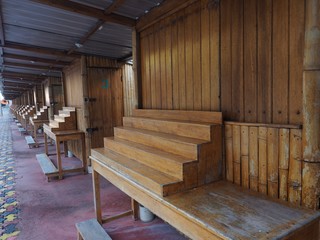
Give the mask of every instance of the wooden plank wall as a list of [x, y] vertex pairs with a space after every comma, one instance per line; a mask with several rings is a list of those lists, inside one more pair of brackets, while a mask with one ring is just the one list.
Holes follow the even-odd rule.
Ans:
[[124, 64], [122, 67], [123, 90], [123, 94], [124, 112], [124, 116], [131, 116], [132, 114], [132, 110], [137, 108], [138, 103], [137, 102], [137, 91], [136, 93], [137, 88], [134, 77], [132, 65], [128, 64]]
[[226, 153], [226, 176], [227, 180], [244, 187], [277, 198], [290, 202], [296, 205], [301, 205], [302, 181], [302, 147], [301, 138], [302, 130], [297, 126], [293, 126], [285, 125], [281, 126], [269, 124], [270, 125], [239, 123], [236, 122], [232, 123], [225, 122], [225, 127], [226, 135], [225, 139]]
[[144, 29], [140, 33], [141, 57], [142, 102], [143, 108], [222, 111], [224, 119], [233, 121], [284, 124], [302, 124], [302, 76], [304, 40], [304, 24], [305, 0], [222, 0], [218, 1], [208, 0], [199, 0]]

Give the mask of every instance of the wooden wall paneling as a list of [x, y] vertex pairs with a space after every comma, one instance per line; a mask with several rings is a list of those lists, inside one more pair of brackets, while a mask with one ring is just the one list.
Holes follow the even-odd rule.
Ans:
[[201, 1], [199, 1], [195, 3], [195, 13], [194, 11], [192, 15], [193, 21], [193, 71], [194, 91], [194, 110], [202, 110], [202, 90], [201, 92], [202, 86], [201, 65]]
[[[243, 82], [243, 26], [243, 9], [244, 5], [243, 0], [239, 0], [237, 1], [232, 1], [232, 14], [231, 45], [231, 53], [232, 57], [231, 60], [232, 88], [232, 105], [233, 119], [237, 121], [244, 121], [244, 103], [243, 99], [244, 95], [243, 91], [244, 87]], [[230, 88], [228, 91], [230, 92]]]
[[161, 109], [168, 109], [167, 104], [167, 99], [170, 97], [168, 96], [167, 95], [167, 81], [166, 77], [167, 77], [166, 73], [167, 69], [166, 60], [166, 47], [167, 49], [166, 42], [166, 27], [167, 27], [164, 20], [163, 19], [160, 23], [159, 37], [160, 41], [159, 43], [160, 63], [160, 73], [159, 73], [161, 81], [160, 83], [161, 101]]
[[232, 29], [231, 27], [232, 23], [231, 18], [231, 12], [232, 0], [225, 0], [220, 2], [221, 12], [221, 109], [225, 120], [233, 119], [232, 112], [232, 73], [231, 75], [232, 70], [231, 63], [232, 56], [231, 49], [231, 33]]
[[185, 23], [185, 64], [186, 62], [185, 71], [185, 77], [186, 93], [185, 91], [186, 99], [186, 109], [189, 110], [193, 110], [194, 108], [194, 92], [193, 63], [193, 20], [194, 22], [193, 13], [195, 4], [193, 4], [193, 5], [185, 9], [185, 18], [186, 16]]
[[238, 126], [234, 125], [233, 127], [232, 125], [232, 132], [233, 150], [233, 163], [234, 179], [234, 183], [241, 185], [241, 131], [240, 126]]
[[267, 175], [268, 181], [268, 195], [274, 198], [278, 198], [279, 194], [279, 172], [279, 130], [276, 128], [268, 128], [267, 137], [267, 171], [268, 177]]
[[225, 135], [226, 161], [226, 179], [231, 182], [235, 181], [234, 180], [233, 171], [234, 173], [233, 162], [233, 141], [232, 136], [233, 132], [232, 129], [232, 125], [225, 125]]
[[158, 91], [156, 88], [156, 78], [155, 63], [156, 59], [155, 55], [155, 30], [152, 26], [152, 32], [148, 35], [149, 39], [149, 50], [150, 74], [150, 96], [149, 96], [151, 100], [151, 108], [156, 108], [157, 103], [156, 100], [156, 92]]
[[257, 11], [257, 0], [245, 0], [244, 3], [244, 50], [244, 80], [244, 113], [246, 122], [257, 122], [257, 59]]
[[179, 70], [178, 72], [179, 66], [179, 53], [178, 32], [178, 24], [179, 20], [178, 19], [179, 15], [175, 13], [174, 18], [172, 21], [172, 88], [173, 94], [172, 99], [173, 109], [177, 110], [180, 109], [180, 103], [179, 98], [180, 94], [179, 81]]
[[214, 3], [210, 2], [212, 3], [208, 6], [210, 10], [210, 17], [209, 21], [210, 29], [210, 62], [210, 78], [211, 84], [210, 88], [211, 94], [210, 93], [211, 105], [211, 111], [221, 111], [220, 94], [220, 38], [220, 6], [218, 3]]
[[126, 64], [125, 63], [122, 67], [123, 85], [123, 90], [124, 96], [123, 94], [124, 106], [124, 116], [131, 116], [132, 114], [133, 108], [134, 110], [137, 106], [136, 88], [135, 79], [133, 73], [133, 69], [132, 65]]
[[111, 106], [112, 110], [112, 117], [113, 127], [118, 126], [122, 126], [122, 120], [124, 115], [123, 106], [123, 88], [122, 73], [121, 69], [117, 69], [119, 70], [112, 70], [111, 73], [111, 87], [110, 85], [112, 92], [112, 102]]
[[302, 141], [301, 137], [302, 133], [300, 129], [291, 129], [290, 132], [290, 145], [289, 166], [289, 175], [288, 180], [289, 184], [288, 201], [294, 204], [299, 205], [301, 204], [302, 174]]
[[259, 192], [266, 194], [267, 194], [267, 166], [268, 168], [267, 161], [267, 128], [265, 127], [259, 127], [259, 132], [258, 136], [259, 142], [258, 141], [259, 150], [258, 148], [259, 154]]
[[141, 54], [141, 74], [142, 80], [141, 78], [142, 83], [141, 90], [141, 95], [142, 107], [145, 108], [151, 108], [150, 99], [148, 95], [150, 92], [150, 87], [148, 83], [150, 83], [150, 76], [149, 47], [149, 38], [145, 31], [140, 34]]
[[258, 191], [259, 187], [259, 166], [258, 141], [258, 127], [249, 127], [249, 161], [250, 189], [256, 191]]
[[167, 100], [166, 98], [167, 104], [167, 109], [173, 109], [173, 94], [176, 94], [176, 92], [173, 92], [173, 87], [172, 68], [172, 57], [173, 53], [172, 44], [172, 22], [174, 17], [170, 16], [165, 22], [166, 27], [165, 32], [165, 36], [166, 48], [164, 49], [165, 53], [166, 75], [166, 86]]
[[258, 113], [257, 111], [258, 122], [267, 123], [271, 123], [272, 121], [272, 60], [272, 38], [271, 40], [272, 32], [272, 0], [258, 0], [257, 3], [257, 103]]
[[161, 67], [160, 48], [160, 37], [161, 39], [160, 32], [160, 27], [158, 24], [154, 29], [154, 55], [155, 73], [154, 77], [155, 77], [154, 81], [155, 87], [154, 86], [155, 91], [152, 91], [151, 95], [155, 95], [155, 104], [153, 107], [153, 108], [160, 109], [162, 108], [162, 104], [161, 97], [162, 93], [161, 84]]
[[211, 51], [210, 44], [211, 39], [210, 36], [210, 14], [208, 6], [208, 0], [201, 0], [201, 76], [202, 82], [201, 86], [202, 88], [201, 92], [202, 100], [201, 104], [202, 106], [202, 110], [207, 111], [211, 110], [211, 88], [210, 79], [211, 81], [210, 73], [212, 73], [212, 71], [210, 71], [210, 53], [209, 48]]
[[288, 199], [288, 181], [289, 161], [289, 152], [290, 144], [289, 146], [290, 140], [289, 142], [290, 131], [291, 130], [287, 129], [282, 128], [284, 129], [279, 129], [279, 198], [282, 200], [287, 201]]
[[[83, 86], [81, 72], [81, 59], [76, 59], [73, 63], [64, 69], [65, 83], [66, 95], [65, 93], [66, 99], [66, 106], [81, 107], [83, 103]], [[77, 90], [76, 92], [74, 86], [77, 86]]]
[[289, 83], [288, 79], [289, 65], [288, 67], [289, 60], [288, 47], [289, 39], [289, 28], [288, 30], [289, 22], [289, 18], [288, 14], [289, 10], [289, 0], [282, 0], [280, 1], [273, 1], [273, 50], [272, 48], [273, 54], [273, 77], [272, 75], [273, 81], [273, 123], [288, 123], [288, 96]]
[[249, 128], [246, 126], [241, 126], [241, 140], [240, 138], [241, 148], [241, 185], [246, 188], [249, 188]]
[[302, 124], [302, 85], [303, 67], [304, 45], [304, 40], [305, 20], [305, 0], [290, 0], [289, 19], [290, 24], [289, 29], [289, 80], [289, 123]]
[[186, 110], [186, 67], [185, 40], [185, 12], [183, 9], [180, 13], [178, 20], [178, 43], [177, 41], [178, 47], [178, 58], [179, 66], [178, 70], [179, 74], [178, 78], [179, 82], [179, 106], [181, 110]]

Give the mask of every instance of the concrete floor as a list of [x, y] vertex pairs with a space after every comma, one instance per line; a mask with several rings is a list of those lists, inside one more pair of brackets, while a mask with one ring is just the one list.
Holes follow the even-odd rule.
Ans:
[[[36, 159], [35, 154], [44, 152], [44, 146], [42, 145], [38, 148], [29, 149], [25, 140], [25, 136], [21, 136], [15, 123], [9, 119], [9, 115], [6, 109], [3, 117], [0, 117], [0, 138], [0, 144], [3, 137], [12, 138], [12, 145], [11, 142], [2, 148], [1, 153], [4, 152], [10, 165], [8, 174], [11, 181], [11, 189], [14, 189], [7, 198], [12, 203], [2, 210], [1, 216], [8, 216], [8, 211], [12, 212], [8, 222], [8, 217], [1, 223], [0, 240], [12, 240], [16, 239], [27, 240], [58, 240], [76, 239], [76, 232], [75, 223], [89, 219], [94, 217], [92, 186], [91, 174], [72, 174], [68, 175], [62, 180], [53, 179], [48, 183]], [[173, 228], [158, 218], [149, 223], [144, 223], [140, 221], [135, 221], [129, 216], [106, 224], [103, 227], [114, 240], [129, 239], [177, 240], [186, 238]], [[129, 209], [131, 199], [107, 181], [102, 179], [102, 188], [101, 192], [102, 196], [104, 213], [108, 215], [113, 215]], [[81, 163], [77, 158], [73, 157], [63, 159], [65, 164], [75, 165]], [[55, 145], [49, 147], [51, 153], [55, 152]], [[13, 157], [9, 157], [11, 152], [13, 152]], [[0, 168], [0, 178], [3, 172]], [[55, 159], [54, 155], [49, 158]], [[4, 185], [0, 185], [4, 190]]]

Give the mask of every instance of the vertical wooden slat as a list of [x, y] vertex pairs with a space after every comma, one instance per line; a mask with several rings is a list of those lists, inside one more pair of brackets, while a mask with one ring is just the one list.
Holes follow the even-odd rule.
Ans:
[[241, 145], [241, 185], [246, 188], [249, 188], [249, 128], [246, 126], [241, 126], [241, 141], [240, 139]]
[[151, 108], [156, 108], [157, 103], [156, 100], [156, 80], [155, 63], [156, 59], [155, 58], [155, 39], [154, 30], [152, 27], [152, 33], [150, 33], [149, 38], [149, 52], [150, 76], [150, 94], [151, 104]]
[[257, 21], [257, 0], [245, 0], [244, 3], [244, 12], [245, 10], [244, 19], [244, 100], [245, 122], [257, 122], [257, 93], [256, 89], [257, 83], [257, 48], [256, 44], [257, 40], [257, 31], [256, 27]]
[[211, 90], [211, 111], [220, 111], [220, 17], [219, 4], [211, 4], [210, 7], [210, 68]]
[[243, 0], [238, 0], [236, 1], [232, 1], [232, 29], [231, 34], [232, 42], [231, 46], [232, 64], [231, 68], [232, 78], [232, 89], [231, 87], [232, 95], [232, 110], [233, 120], [242, 121], [244, 120], [244, 113], [243, 90]]
[[291, 129], [290, 132], [290, 146], [289, 167], [289, 186], [288, 201], [294, 204], [299, 205], [301, 204], [301, 194], [302, 172], [302, 147], [301, 134], [302, 134], [300, 129]]
[[201, 34], [200, 36], [201, 22], [200, 9], [201, 5], [200, 1], [196, 3], [195, 2], [195, 7], [194, 11], [196, 11], [192, 14], [193, 24], [193, 49], [192, 47], [193, 53], [193, 86], [194, 92], [193, 99], [194, 105], [193, 109], [196, 110], [201, 110], [202, 108], [202, 102], [201, 104], [202, 97], [202, 93], [201, 91], [202, 87], [201, 66]]
[[279, 175], [278, 171], [279, 167], [279, 130], [276, 128], [268, 128], [267, 139], [267, 160], [268, 188], [268, 195], [274, 198], [278, 198], [279, 194], [278, 192], [279, 188]]
[[259, 142], [259, 167], [259, 192], [266, 194], [267, 194], [267, 128], [265, 127], [259, 127], [259, 136], [258, 134]]
[[167, 97], [168, 99], [167, 92], [168, 94], [167, 89], [166, 70], [167, 66], [166, 59], [166, 47], [167, 49], [166, 42], [166, 32], [165, 25], [164, 21], [161, 21], [160, 25], [159, 38], [160, 36], [159, 48], [160, 60], [159, 58], [160, 64], [160, 74], [159, 72], [161, 83], [160, 81], [161, 97], [161, 109], [168, 109], [167, 106]]
[[255, 190], [253, 191], [258, 191], [258, 186], [259, 186], [258, 182], [259, 178], [259, 171], [258, 152], [258, 127], [249, 127], [249, 161], [250, 181], [250, 189]]
[[210, 99], [211, 99], [210, 92], [211, 85], [210, 84], [210, 73], [213, 71], [210, 71], [210, 51], [208, 51], [208, 50], [210, 46], [209, 44], [210, 38], [209, 33], [210, 35], [210, 18], [208, 6], [208, 0], [201, 0], [201, 55], [201, 73], [202, 83], [201, 87], [202, 87], [201, 93], [202, 99], [202, 110], [207, 111], [211, 110], [211, 106]]
[[290, 36], [289, 37], [289, 56], [290, 62], [289, 71], [289, 82], [290, 80], [289, 89], [289, 124], [302, 124], [302, 83], [301, 79], [303, 74], [303, 66], [304, 44], [304, 22], [305, 0], [290, 0], [290, 13], [289, 20], [290, 24], [289, 29]]
[[179, 66], [179, 54], [178, 50], [179, 46], [178, 41], [178, 16], [175, 16], [175, 19], [173, 20], [172, 27], [172, 88], [173, 94], [172, 99], [173, 109], [177, 110], [180, 109], [180, 105], [179, 96], [180, 95], [179, 90], [179, 70], [178, 72]]
[[279, 198], [285, 201], [289, 200], [288, 199], [288, 181], [289, 161], [289, 140], [290, 130], [288, 129], [280, 129], [279, 132]]
[[176, 92], [173, 92], [173, 87], [172, 68], [172, 57], [173, 53], [172, 44], [172, 34], [173, 34], [171, 30], [172, 28], [171, 21], [172, 23], [172, 17], [170, 17], [166, 22], [166, 29], [165, 33], [166, 37], [166, 47], [165, 51], [166, 57], [165, 63], [166, 61], [166, 77], [167, 97], [167, 109], [173, 109], [173, 93], [176, 94]]
[[186, 64], [185, 43], [185, 21], [184, 16], [185, 12], [181, 10], [181, 16], [179, 16], [178, 23], [178, 50], [179, 70], [178, 68], [179, 74], [179, 79], [178, 77], [179, 83], [179, 95], [180, 109], [182, 110], [186, 110], [186, 97], [187, 99], [186, 92]]
[[221, 109], [225, 120], [229, 120], [232, 119], [232, 93], [230, 93], [230, 89], [232, 89], [231, 61], [232, 57], [231, 52], [231, 30], [232, 32], [231, 25], [232, 21], [231, 20], [231, 6], [232, 0], [225, 0], [220, 2], [221, 6]]
[[289, 86], [288, 75], [288, 45], [289, 41], [288, 26], [288, 20], [289, 0], [283, 0], [279, 1], [273, 1], [273, 68], [273, 110], [273, 123], [288, 123], [288, 90]]
[[258, 42], [257, 51], [257, 84], [258, 116], [258, 122], [268, 123], [272, 123], [272, 102], [271, 98], [272, 94], [271, 88], [272, 84], [272, 76], [271, 72], [272, 68], [272, 41], [271, 37], [272, 21], [272, 0], [258, 0], [257, 3], [258, 4], [257, 9], [258, 14], [257, 25], [258, 32], [257, 33]]
[[226, 179], [231, 182], [233, 182], [233, 148], [232, 129], [232, 125], [225, 125], [225, 135], [226, 153]]
[[154, 52], [155, 76], [154, 85], [155, 83], [155, 91], [154, 91], [150, 94], [155, 95], [155, 104], [152, 108], [161, 109], [162, 104], [161, 97], [162, 93], [161, 86], [161, 74], [160, 55], [160, 31], [159, 26], [157, 26], [155, 27], [154, 38]]
[[234, 179], [234, 183], [238, 184], [239, 186], [241, 183], [241, 144], [240, 140], [241, 142], [240, 134], [241, 136], [240, 130], [240, 126], [234, 125], [232, 127], [232, 131], [233, 149], [233, 161]]
[[186, 16], [185, 23], [185, 52], [186, 70], [185, 68], [186, 76], [185, 75], [186, 83], [185, 81], [186, 88], [186, 93], [185, 91], [186, 99], [186, 109], [191, 110], [195, 109], [194, 108], [194, 88], [193, 81], [194, 83], [193, 74], [193, 19], [194, 3], [193, 5], [186, 8], [185, 12]]

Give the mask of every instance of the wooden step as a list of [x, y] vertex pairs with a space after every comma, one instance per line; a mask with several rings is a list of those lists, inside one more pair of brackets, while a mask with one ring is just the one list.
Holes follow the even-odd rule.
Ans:
[[180, 136], [192, 138], [201, 139], [209, 141], [211, 140], [211, 124], [203, 123], [193, 123], [181, 121], [171, 120], [163, 120], [147, 118], [125, 117], [123, 119], [123, 125], [127, 127], [137, 128], [142, 129], [165, 133], [172, 134]]
[[63, 109], [61, 110], [66, 111], [76, 111], [76, 108], [74, 107], [63, 107]]
[[109, 150], [105, 148], [100, 148], [96, 149], [91, 149], [91, 158], [97, 159], [118, 172], [131, 179], [135, 182], [155, 193], [161, 196], [166, 196], [180, 191], [185, 188], [183, 182], [177, 178], [171, 176], [165, 173], [156, 170], [129, 158]]
[[65, 120], [66, 116], [56, 115], [54, 115], [54, 120], [62, 122], [66, 121]]
[[98, 222], [96, 219], [92, 219], [77, 223], [76, 222], [76, 226], [78, 234], [78, 239], [87, 240], [112, 240], [111, 238]]
[[57, 175], [58, 171], [58, 170], [47, 155], [43, 153], [44, 154], [36, 154], [36, 157], [44, 174], [48, 177], [52, 176], [53, 175]]
[[164, 133], [157, 132], [141, 129], [126, 127], [114, 127], [114, 134], [115, 138], [119, 138], [143, 144], [152, 147], [188, 158], [193, 159], [198, 159], [198, 148], [200, 144], [207, 143], [207, 141], [199, 139], [190, 138]]
[[70, 115], [70, 111], [59, 110], [59, 115], [65, 117], [69, 117]]
[[202, 111], [194, 111], [172, 110], [167, 110], [145, 109], [135, 109], [134, 108], [132, 117], [152, 118], [154, 119], [177, 120], [193, 122], [212, 123], [221, 124], [223, 123], [222, 112]]
[[104, 139], [104, 147], [135, 160], [150, 167], [166, 173], [171, 176], [175, 177], [182, 180], [184, 176], [184, 168], [187, 168], [187, 164], [197, 162], [192, 159], [188, 159], [178, 155], [176, 155], [166, 152], [147, 146], [137, 143], [120, 139], [114, 139], [114, 137], [109, 137]]
[[59, 128], [59, 122], [58, 122], [54, 120], [50, 120], [49, 125], [51, 127], [55, 128]]
[[36, 145], [36, 143], [33, 138], [32, 136], [25, 136], [25, 139], [29, 147], [30, 148], [31, 148]]

